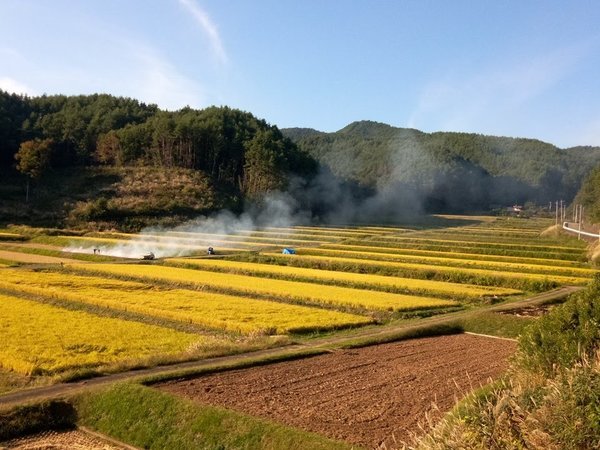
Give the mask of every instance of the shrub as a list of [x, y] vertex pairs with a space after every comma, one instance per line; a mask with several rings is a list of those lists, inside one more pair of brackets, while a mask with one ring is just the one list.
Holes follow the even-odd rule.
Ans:
[[594, 355], [600, 348], [600, 275], [597, 275], [587, 289], [574, 295], [566, 302], [535, 323], [524, 332], [519, 342], [520, 352], [518, 361], [522, 367], [534, 371], [540, 371], [549, 377], [560, 368], [567, 368], [578, 362], [586, 355]]

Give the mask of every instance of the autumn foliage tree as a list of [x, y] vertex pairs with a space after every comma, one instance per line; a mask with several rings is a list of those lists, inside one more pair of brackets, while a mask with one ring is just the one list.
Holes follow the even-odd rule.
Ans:
[[17, 170], [27, 176], [26, 197], [26, 202], [29, 202], [29, 190], [30, 180], [38, 180], [50, 165], [50, 160], [53, 140], [49, 139], [35, 139], [22, 142], [17, 153], [14, 155], [17, 162]]

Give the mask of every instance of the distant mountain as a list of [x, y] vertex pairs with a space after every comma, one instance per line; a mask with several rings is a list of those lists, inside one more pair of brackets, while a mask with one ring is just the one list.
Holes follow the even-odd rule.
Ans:
[[335, 133], [325, 133], [308, 129], [283, 129], [282, 133], [344, 180], [353, 181], [364, 187], [386, 189], [396, 186], [411, 187], [425, 197], [431, 209], [449, 210], [479, 208], [531, 201], [542, 204], [557, 199], [571, 200], [580, 188], [581, 182], [594, 166], [600, 162], [600, 147], [577, 147], [562, 150], [551, 144], [532, 139], [501, 137], [467, 133], [442, 132], [428, 133], [413, 129], [399, 128], [372, 121], [353, 122]]

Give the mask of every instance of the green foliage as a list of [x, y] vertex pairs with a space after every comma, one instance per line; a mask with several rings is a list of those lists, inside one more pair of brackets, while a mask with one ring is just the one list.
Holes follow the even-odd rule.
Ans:
[[458, 321], [458, 323], [464, 331], [508, 338], [517, 338], [524, 330], [528, 326], [533, 323], [534, 319], [523, 317], [518, 317], [514, 315], [494, 313], [495, 312], [482, 312], [469, 315]]
[[575, 195], [581, 180], [600, 159], [600, 148], [590, 147], [561, 150], [550, 144], [531, 139], [518, 139], [462, 133], [441, 132], [428, 134], [417, 130], [397, 128], [375, 122], [364, 121], [353, 123], [335, 133], [324, 133], [303, 129], [282, 130], [301, 148], [329, 167], [334, 174], [346, 180], [354, 180], [367, 187], [411, 186], [425, 201], [426, 209], [433, 211], [464, 211], [489, 208], [491, 204], [502, 206], [531, 201], [542, 203], [559, 198], [570, 199]]
[[201, 405], [166, 394], [152, 388], [131, 384], [121, 384], [102, 391], [82, 396], [77, 403], [78, 423], [92, 428], [140, 448], [153, 449], [175, 448], [186, 449], [348, 449], [349, 445], [329, 440], [314, 434], [305, 432], [221, 408]]
[[573, 202], [573, 204], [580, 204], [584, 206], [584, 216], [594, 223], [600, 223], [600, 164], [587, 176], [582, 185]]
[[551, 311], [525, 331], [520, 340], [520, 364], [529, 370], [541, 372], [548, 376], [552, 375], [562, 368], [568, 368], [600, 350], [600, 275], [597, 275], [587, 289], [572, 296], [567, 302]]
[[567, 302], [531, 324], [520, 337], [518, 353], [506, 378], [467, 397], [423, 438], [417, 438], [413, 448], [426, 449], [490, 449], [494, 450], [517, 449], [600, 449], [600, 276], [586, 290], [570, 297]]
[[175, 112], [161, 111], [154, 105], [146, 105], [135, 100], [107, 95], [22, 97], [11, 95], [0, 90], [0, 168], [9, 169], [19, 145], [25, 146], [20, 155], [20, 170], [35, 178], [38, 172], [30, 169], [31, 147], [51, 139], [53, 143], [52, 165], [57, 168], [100, 164], [115, 166], [141, 165], [162, 168], [183, 168], [205, 172], [224, 192], [258, 197], [271, 190], [285, 187], [291, 174], [310, 175], [316, 172], [316, 162], [306, 153], [301, 151], [275, 127], [249, 113], [225, 107], [214, 107], [198, 110], [187, 107]]

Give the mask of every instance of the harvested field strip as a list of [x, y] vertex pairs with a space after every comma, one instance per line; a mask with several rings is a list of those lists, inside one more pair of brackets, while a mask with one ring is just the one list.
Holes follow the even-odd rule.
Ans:
[[[294, 260], [330, 264], [379, 267], [384, 268], [397, 269], [401, 275], [417, 278], [432, 278], [436, 274], [480, 277], [487, 282], [481, 284], [502, 285], [501, 280], [547, 281], [562, 284], [586, 284], [590, 278], [560, 276], [529, 273], [502, 272], [498, 271], [470, 268], [463, 268], [448, 266], [432, 266], [427, 264], [407, 263], [388, 261], [316, 255], [304, 255], [300, 254], [287, 256], [279, 254], [265, 252], [264, 255], [283, 260], [289, 261], [293, 264]], [[472, 283], [475, 281], [466, 281]]]
[[414, 231], [414, 230], [407, 228], [395, 227], [389, 226], [391, 227], [379, 226], [363, 226], [359, 228], [360, 230], [371, 231], [379, 232], [398, 233]]
[[146, 315], [201, 325], [205, 327], [242, 333], [277, 334], [333, 329], [366, 324], [372, 322], [370, 318], [334, 311], [249, 298], [179, 289], [162, 289], [152, 288], [143, 283], [115, 280], [61, 273], [41, 272], [28, 272], [16, 270], [6, 270], [0, 281], [0, 287], [27, 293], [106, 307], [118, 310], [131, 311]]
[[338, 240], [342, 238], [351, 237], [359, 238], [365, 236], [372, 236], [377, 233], [369, 233], [342, 231], [332, 231], [310, 230], [297, 230], [293, 228], [274, 228], [269, 230], [239, 231], [235, 233], [244, 236], [291, 236], [317, 238], [327, 240]]
[[[192, 399], [202, 404], [217, 405], [277, 421], [367, 448], [397, 448], [397, 442], [410, 439], [410, 433], [420, 433], [419, 424], [429, 414], [434, 421], [454, 406], [456, 400], [472, 390], [489, 382], [490, 377], [498, 377], [508, 368], [508, 358], [515, 352], [516, 344], [510, 341], [461, 334], [441, 337], [416, 339], [337, 352], [305, 359], [207, 375], [187, 380], [166, 382], [156, 386], [160, 390]], [[434, 402], [439, 410], [432, 408]]]
[[20, 241], [25, 240], [25, 237], [21, 235], [16, 233], [6, 232], [0, 232], [0, 241], [6, 240], [10, 241], [14, 241], [15, 240]]
[[445, 245], [452, 244], [468, 245], [470, 246], [479, 247], [477, 246], [492, 248], [513, 248], [544, 251], [559, 251], [567, 253], [581, 253], [583, 246], [579, 248], [564, 246], [537, 244], [504, 243], [499, 242], [479, 241], [474, 241], [458, 239], [438, 239], [427, 237], [404, 237], [400, 236], [396, 237], [388, 237], [382, 236], [375, 241], [386, 242], [392, 242], [400, 244], [405, 242], [410, 243], [440, 243]]
[[335, 282], [352, 283], [368, 289], [391, 288], [416, 292], [425, 292], [431, 295], [449, 295], [453, 296], [477, 298], [485, 296], [498, 296], [518, 294], [522, 292], [514, 289], [480, 286], [396, 277], [342, 272], [274, 265], [223, 260], [205, 259], [173, 258], [165, 262], [195, 266], [207, 270], [218, 270], [233, 273], [243, 273], [258, 276], [271, 276], [276, 275], [293, 279]]
[[[208, 244], [216, 247], [217, 241], [207, 241], [206, 245], [181, 245], [165, 243], [160, 243], [153, 241], [142, 241], [110, 238], [84, 237], [56, 236], [58, 237], [43, 238], [45, 242], [51, 242], [56, 245], [60, 245], [70, 249], [74, 252], [81, 251], [91, 252], [91, 247], [97, 247], [101, 250], [101, 254], [118, 248], [124, 251], [129, 251], [136, 259], [141, 257], [145, 253], [152, 250], [159, 258], [161, 249], [177, 250], [182, 254], [197, 252], [205, 253]], [[246, 243], [233, 243], [236, 247], [224, 245], [228, 243], [222, 242], [222, 248], [227, 250], [236, 251], [246, 251], [246, 246], [254, 245], [255, 247], [268, 248], [278, 247], [273, 245]]]
[[241, 293], [257, 294], [315, 303], [367, 309], [404, 311], [452, 306], [457, 306], [458, 302], [434, 298], [404, 295], [383, 292], [324, 285], [311, 283], [259, 278], [248, 276], [152, 265], [89, 264], [91, 265], [71, 265], [75, 269], [135, 278], [149, 280], [157, 279], [169, 282], [179, 282], [192, 284], [199, 287], [205, 286], [219, 289], [232, 290]]
[[551, 275], [573, 276], [580, 277], [593, 277], [598, 271], [590, 268], [568, 267], [551, 266], [535, 264], [527, 264], [510, 262], [458, 259], [447, 257], [439, 257], [418, 255], [372, 252], [331, 249], [315, 248], [308, 248], [304, 249], [298, 249], [298, 254], [309, 255], [322, 255], [339, 256], [352, 258], [390, 261], [409, 262], [413, 262], [421, 264], [440, 265], [469, 268], [478, 268], [501, 271], [535, 273]]
[[276, 245], [289, 243], [310, 244], [317, 244], [329, 242], [330, 240], [303, 239], [301, 236], [296, 239], [292, 234], [288, 240], [281, 237], [271, 237], [247, 236], [217, 234], [209, 235], [208, 234], [201, 237], [195, 238], [191, 236], [187, 237], [174, 237], [168, 234], [137, 234], [137, 235], [122, 233], [111, 233], [109, 235], [131, 239], [132, 242], [160, 242], [165, 241], [179, 245], [196, 245], [200, 242], [208, 243], [213, 242], [230, 242], [235, 244], [248, 242], [253, 245], [263, 245], [264, 243]]
[[72, 311], [11, 296], [0, 294], [0, 320], [3, 325], [0, 329], [0, 338], [3, 344], [0, 348], [0, 359], [2, 366], [23, 374], [53, 373], [77, 367], [95, 367], [120, 361], [146, 359], [158, 354], [171, 355], [183, 353], [191, 346], [205, 339], [199, 336], [145, 324], [104, 317], [100, 317], [80, 311]]
[[340, 232], [344, 232], [360, 234], [374, 234], [369, 230], [364, 231], [363, 227], [355, 227], [351, 226], [347, 227], [320, 226], [319, 226], [293, 226], [288, 229], [295, 230], [305, 230], [313, 232], [334, 233]]
[[333, 229], [325, 227], [321, 228], [304, 228], [296, 227], [282, 228], [268, 227], [263, 230], [256, 231], [264, 234], [268, 233], [285, 234], [291, 234], [304, 235], [329, 237], [335, 238], [339, 236], [348, 237], [352, 237], [371, 236], [378, 233], [375, 231], [366, 231], [355, 229]]
[[542, 258], [533, 258], [512, 256], [454, 252], [452, 248], [445, 251], [439, 251], [415, 249], [411, 249], [396, 247], [386, 247], [362, 245], [332, 244], [325, 244], [318, 247], [325, 249], [365, 252], [417, 255], [446, 257], [456, 259], [465, 259], [489, 261], [496, 261], [513, 262], [529, 264], [535, 264], [566, 267], [588, 267], [580, 262]]
[[81, 262], [75, 259], [72, 259], [57, 257], [41, 255], [26, 253], [11, 251], [0, 250], [0, 259], [10, 261], [22, 263], [41, 264], [53, 264]]

